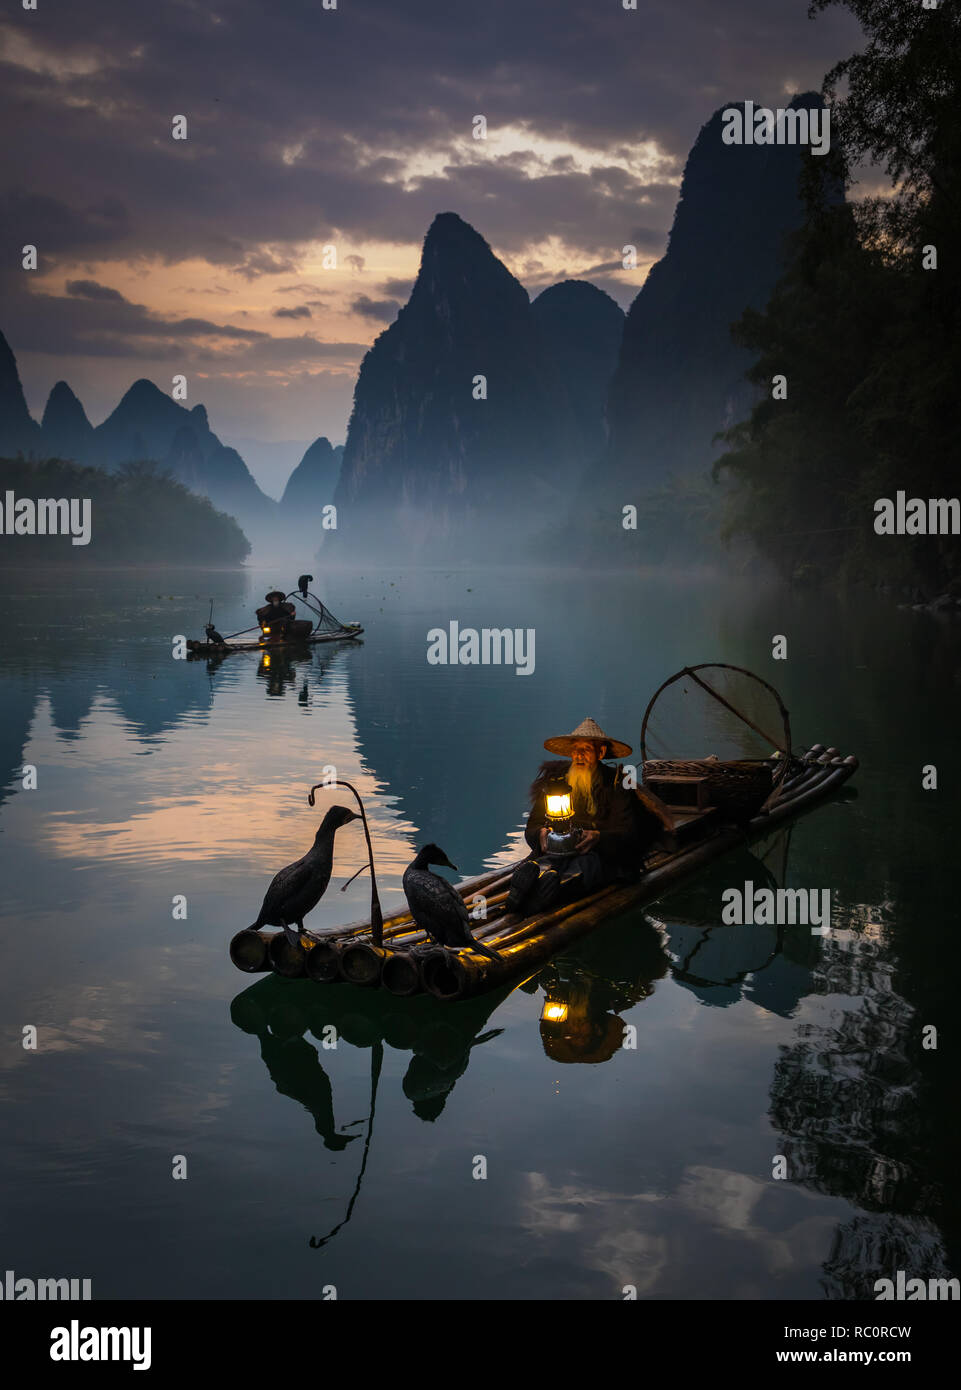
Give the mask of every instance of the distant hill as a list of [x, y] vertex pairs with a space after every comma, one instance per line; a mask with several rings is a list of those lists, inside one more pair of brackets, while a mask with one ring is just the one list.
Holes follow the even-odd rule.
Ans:
[[[579, 384], [571, 396], [572, 338], [588, 333], [578, 350], [591, 354], [590, 334], [600, 321], [599, 356], [610, 355], [611, 315], [592, 293], [565, 289], [535, 312], [523, 287], [494, 255], [482, 236], [454, 213], [437, 215], [425, 238], [420, 268], [410, 299], [365, 356], [358, 379], [337, 495], [338, 528], [332, 552], [428, 562], [468, 557], [524, 556], [516, 547], [563, 515], [572, 487], [587, 467], [583, 439], [598, 433], [581, 419], [591, 388]], [[486, 399], [475, 399], [475, 380], [486, 378]], [[556, 344], [549, 337], [555, 316], [563, 326]]]
[[89, 462], [93, 451], [94, 429], [87, 416], [81, 403], [66, 382], [60, 381], [52, 389], [42, 417], [40, 435], [40, 448], [51, 458], [72, 459], [79, 463]]
[[322, 508], [332, 502], [339, 477], [344, 450], [343, 445], [333, 447], [328, 439], [322, 436], [312, 443], [290, 475], [280, 502], [281, 515], [288, 520], [315, 516], [319, 524]]
[[[719, 451], [713, 437], [749, 412], [757, 390], [745, 380], [751, 354], [733, 342], [730, 329], [748, 307], [764, 307], [782, 269], [785, 238], [802, 222], [798, 183], [804, 147], [723, 144], [721, 107], [703, 127], [688, 158], [667, 251], [651, 271], [625, 317], [613, 299], [585, 281], [566, 280], [533, 300], [476, 230], [452, 211], [438, 214], [428, 228], [411, 297], [362, 359], [343, 456], [323, 436], [309, 447], [277, 504], [260, 490], [240, 455], [212, 433], [203, 405], [187, 409], [147, 380], [135, 381], [106, 421], [92, 429], [79, 401], [63, 381], [54, 386], [40, 427], [29, 416], [12, 352], [0, 336], [0, 452], [66, 456], [111, 470], [130, 460], [152, 459], [191, 489], [237, 518], [253, 537], [314, 552], [321, 543], [330, 558], [436, 563], [544, 558], [563, 540], [579, 556], [633, 563], [643, 548], [619, 526], [623, 506], [637, 504], [658, 544], [676, 549], [685, 530], [716, 538], [719, 526], [710, 468]], [[333, 498], [337, 508], [337, 531], [320, 529], [321, 510]], [[819, 97], [806, 93], [791, 105], [818, 105]]]
[[29, 414], [15, 358], [4, 336], [0, 332], [0, 456], [13, 456], [20, 452], [28, 453], [40, 447], [40, 428]]
[[532, 316], [539, 330], [545, 358], [551, 360], [572, 411], [579, 455], [587, 464], [599, 457], [607, 442], [606, 409], [609, 387], [618, 359], [625, 322], [625, 313], [608, 294], [586, 281], [566, 280], [543, 291], [532, 303]]
[[[786, 236], [801, 225], [803, 214], [798, 188], [803, 150], [800, 146], [725, 145], [721, 138], [723, 109], [719, 108], [700, 132], [687, 160], [667, 252], [653, 267], [628, 312], [618, 366], [611, 383], [608, 413], [610, 444], [604, 471], [605, 485], [629, 503], [639, 487], [657, 487], [670, 479], [708, 470], [717, 454], [713, 434], [739, 420], [755, 396], [745, 379], [752, 355], [732, 341], [730, 329], [747, 307], [765, 305], [782, 270]], [[810, 93], [795, 98], [790, 106], [822, 106], [820, 96]]]
[[261, 491], [237, 451], [223, 445], [210, 428], [205, 407], [201, 403], [188, 410], [148, 380], [140, 379], [130, 387], [110, 416], [94, 430], [91, 456], [99, 465], [110, 469], [130, 460], [154, 460], [193, 491], [210, 497], [214, 505], [237, 517], [243, 526], [259, 529], [276, 517], [276, 503]]
[[3, 485], [2, 502], [11, 491], [15, 499], [90, 499], [89, 543], [73, 545], [70, 535], [6, 534], [7, 516], [0, 534], [0, 566], [50, 563], [239, 565], [251, 548], [237, 521], [214, 508], [209, 499], [196, 496], [185, 485], [162, 474], [149, 464], [128, 464], [111, 473], [60, 459], [31, 460], [0, 457]]
[[188, 410], [147, 379], [140, 379], [130, 387], [109, 417], [94, 429], [76, 395], [65, 382], [58, 382], [50, 393], [40, 426], [29, 416], [13, 352], [0, 333], [0, 456], [71, 460], [112, 472], [127, 463], [149, 461], [235, 518], [248, 530], [267, 534], [278, 519], [278, 505], [261, 491], [237, 451], [223, 445], [210, 429], [205, 408], [201, 403]]
[[303, 558], [303, 563], [312, 562], [323, 540], [331, 532], [323, 529], [325, 507], [333, 503], [342, 464], [344, 449], [342, 445], [333, 447], [328, 439], [322, 436], [312, 443], [290, 475], [278, 507], [278, 516], [289, 547], [294, 547]]

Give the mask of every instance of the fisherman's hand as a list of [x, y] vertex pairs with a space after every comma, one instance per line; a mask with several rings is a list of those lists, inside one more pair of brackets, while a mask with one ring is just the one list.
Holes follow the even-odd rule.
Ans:
[[594, 830], [584, 831], [580, 840], [575, 847], [575, 853], [582, 854], [589, 852], [600, 839], [600, 832]]
[[541, 853], [546, 852], [547, 848], [549, 829], [545, 826], [540, 829], [539, 836], [539, 842]]

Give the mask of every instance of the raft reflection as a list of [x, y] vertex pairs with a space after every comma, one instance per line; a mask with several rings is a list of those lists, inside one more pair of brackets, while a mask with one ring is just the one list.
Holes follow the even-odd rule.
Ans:
[[[255, 678], [265, 684], [267, 698], [283, 698], [289, 689], [295, 689], [301, 673], [298, 669], [298, 663], [305, 666], [297, 695], [298, 703], [306, 706], [309, 702], [309, 675], [315, 682], [321, 679], [324, 669], [319, 660], [315, 661], [315, 650], [309, 644], [299, 643], [260, 652]], [[235, 663], [254, 660], [256, 652], [212, 652], [200, 653], [192, 651], [187, 654], [188, 661], [205, 663], [208, 674], [213, 675], [226, 661], [231, 660]]]
[[384, 1043], [396, 1050], [413, 1054], [401, 1085], [416, 1115], [427, 1122], [437, 1119], [460, 1076], [466, 1071], [473, 1048], [497, 1036], [503, 1029], [483, 1030], [488, 1018], [512, 990], [509, 986], [476, 999], [445, 1005], [426, 995], [405, 999], [344, 984], [325, 987], [308, 980], [294, 981], [267, 975], [233, 999], [230, 1018], [239, 1029], [258, 1038], [263, 1060], [278, 1091], [298, 1101], [311, 1115], [327, 1149], [342, 1149], [355, 1136], [340, 1134], [335, 1126], [331, 1086], [316, 1047], [304, 1037], [308, 1032], [323, 1046], [326, 1028], [336, 1028], [336, 1037], [363, 1050]]
[[619, 924], [615, 924], [582, 943], [577, 950], [554, 960], [523, 988], [533, 992], [539, 988], [545, 993], [540, 1018], [540, 1035], [546, 1056], [559, 1063], [599, 1064], [611, 1060], [625, 1040], [625, 1022], [620, 1014], [652, 995], [655, 981], [666, 976], [670, 964], [657, 931], [635, 913]]

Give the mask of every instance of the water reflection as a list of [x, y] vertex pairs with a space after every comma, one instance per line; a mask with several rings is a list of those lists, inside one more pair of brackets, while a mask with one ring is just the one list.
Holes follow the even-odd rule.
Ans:
[[788, 885], [791, 827], [786, 827], [762, 846], [741, 846], [724, 857], [723, 861], [667, 895], [646, 916], [663, 933], [674, 980], [704, 1004], [725, 1008], [747, 999], [779, 1017], [790, 1017], [810, 985], [810, 967], [817, 955], [817, 941], [806, 926], [722, 924], [719, 917], [722, 889], [752, 881], [756, 888], [776, 889]]
[[394, 998], [378, 991], [362, 991], [348, 985], [325, 987], [306, 981], [285, 981], [269, 975], [234, 997], [229, 1014], [236, 1028], [259, 1039], [261, 1058], [279, 1094], [290, 1097], [308, 1111], [326, 1150], [339, 1153], [361, 1136], [344, 1132], [359, 1122], [336, 1125], [333, 1088], [317, 1047], [306, 1039], [308, 1032], [333, 1059], [340, 1041], [371, 1052], [370, 1097], [362, 1155], [356, 1182], [344, 1216], [325, 1235], [310, 1237], [311, 1248], [323, 1247], [349, 1222], [361, 1190], [373, 1138], [377, 1098], [385, 1045], [412, 1054], [401, 1084], [415, 1117], [430, 1123], [438, 1118], [457, 1082], [467, 1070], [473, 1049], [501, 1035], [502, 1028], [484, 1028], [490, 1016], [511, 991], [508, 987], [476, 1000], [450, 1005], [422, 996], [411, 999]]
[[811, 997], [793, 1043], [780, 1051], [771, 1088], [771, 1119], [781, 1134], [791, 1180], [811, 1190], [843, 1197], [864, 1213], [840, 1226], [824, 1269], [824, 1287], [829, 1296], [853, 1299], [874, 1298], [874, 1280], [908, 1270], [908, 1277], [950, 1277], [947, 1256], [933, 1220], [944, 1198], [931, 1176], [928, 1154], [918, 1140], [929, 1120], [922, 1108], [921, 1074], [914, 1051], [922, 1026], [916, 1010], [895, 988], [895, 967], [883, 945], [884, 927], [871, 919], [876, 910], [855, 905], [845, 914], [852, 925], [825, 939], [812, 972]]
[[[312, 661], [313, 653], [309, 645], [302, 644], [280, 649], [272, 653], [266, 652], [261, 655], [257, 670], [257, 679], [265, 684], [268, 698], [281, 698], [290, 690], [296, 690], [296, 697], [301, 707], [307, 707], [310, 700], [310, 685], [319, 681], [323, 674], [323, 667], [319, 661], [314, 665]], [[304, 665], [304, 671], [299, 670], [299, 665]]]
[[[186, 659], [190, 664], [203, 663], [211, 677], [228, 661], [248, 663], [256, 662], [256, 679], [266, 687], [267, 698], [282, 698], [289, 691], [295, 692], [299, 705], [306, 707], [310, 702], [310, 690], [322, 679], [324, 668], [320, 661], [316, 645], [301, 642], [288, 644], [270, 651], [230, 653], [188, 651]], [[216, 687], [211, 682], [211, 694], [216, 694]]]
[[279, 1093], [295, 1099], [309, 1111], [326, 1148], [341, 1149], [351, 1140], [334, 1125], [331, 1088], [317, 1048], [306, 1040], [307, 1032], [334, 1056], [333, 1041], [364, 1050], [382, 1044], [411, 1055], [401, 1088], [415, 1115], [427, 1122], [437, 1120], [456, 1084], [468, 1068], [473, 1049], [497, 1037], [503, 1029], [484, 1030], [487, 1021], [512, 990], [509, 986], [477, 999], [446, 1005], [430, 997], [396, 998], [383, 991], [365, 991], [349, 985], [322, 986], [310, 981], [287, 981], [269, 975], [236, 996], [231, 1005], [231, 1019], [239, 1029], [258, 1038], [264, 1063]]
[[[528, 1253], [539, 1240], [547, 1296], [605, 1297], [626, 1281], [656, 1297], [872, 1297], [873, 1280], [902, 1268], [924, 1278], [961, 1263], [956, 1112], [958, 940], [946, 794], [919, 791], [919, 768], [936, 760], [943, 789], [961, 781], [954, 717], [961, 666], [955, 650], [900, 615], [806, 598], [685, 582], [498, 576], [332, 584], [331, 605], [366, 622], [365, 647], [237, 655], [205, 665], [171, 660], [171, 637], [196, 631], [213, 587], [220, 630], [244, 627], [263, 577], [84, 579], [72, 589], [37, 591], [43, 617], [17, 636], [4, 674], [0, 746], [3, 851], [16, 863], [3, 910], [43, 936], [45, 952], [12, 952], [0, 984], [3, 1015], [41, 1022], [47, 1043], [38, 1068], [17, 1054], [3, 1081], [35, 1148], [9, 1144], [0, 1158], [11, 1266], [81, 1267], [77, 1212], [95, 1232], [114, 1231], [97, 1269], [103, 1296], [116, 1292], [126, 1238], [161, 1247], [170, 1232], [169, 1262], [139, 1275], [137, 1291], [168, 1295], [190, 1265], [190, 1292], [246, 1295], [253, 1247], [284, 1295], [301, 1293], [289, 1250], [306, 1234], [250, 1199], [283, 1162], [334, 1164], [344, 1183], [336, 1255], [360, 1286], [437, 1296], [439, 1260], [467, 1297], [530, 1297]], [[237, 995], [229, 1028], [222, 1005], [238, 984], [224, 951], [277, 868], [302, 854], [318, 823], [304, 796], [327, 762], [359, 787], [368, 808], [386, 911], [400, 902], [400, 877], [417, 843], [436, 838], [468, 874], [511, 855], [543, 737], [591, 715], [635, 742], [643, 703], [664, 674], [704, 655], [765, 669], [771, 632], [790, 631], [794, 654], [782, 678], [799, 739], [828, 738], [861, 754], [860, 800], [821, 808], [795, 828], [788, 872], [765, 845], [709, 866], [688, 885], [592, 935], [519, 990], [456, 1006], [268, 978]], [[537, 672], [522, 680], [499, 668], [426, 667], [425, 631], [450, 618], [475, 625], [537, 627]], [[836, 933], [719, 924], [722, 887], [787, 881], [832, 888]], [[204, 1150], [225, 1177], [219, 1200], [191, 1185], [179, 1218], [142, 1193], [161, 1151]], [[368, 915], [369, 884], [338, 889], [365, 857], [358, 837], [343, 841], [331, 888], [314, 912], [321, 930]], [[476, 1125], [517, 1182], [490, 1184], [483, 1218], [464, 1189], [462, 1154], [474, 1152]], [[72, 1153], [97, 1154], [83, 1171], [57, 1147], [68, 1110]], [[25, 758], [40, 767], [39, 791], [20, 795], [18, 774]], [[791, 1181], [771, 1181], [769, 1154], [789, 1158]], [[437, 1232], [431, 1257], [409, 1254], [427, 1227]], [[228, 1258], [209, 1276], [210, 1230]], [[920, 1029], [938, 1023], [939, 1048], [923, 1051]], [[174, 892], [190, 901], [185, 922], [170, 918]], [[338, 1224], [310, 1218], [317, 1244]], [[324, 1025], [336, 1026], [340, 1052], [324, 1048]], [[629, 1025], [638, 1028], [637, 1053], [619, 1046]], [[113, 1220], [123, 1203], [140, 1225]], [[351, 1221], [355, 1201], [375, 1220]]]

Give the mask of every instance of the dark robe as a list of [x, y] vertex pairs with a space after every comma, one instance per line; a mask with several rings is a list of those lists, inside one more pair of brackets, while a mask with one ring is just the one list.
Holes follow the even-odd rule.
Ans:
[[296, 617], [296, 608], [291, 602], [272, 602], [257, 609], [255, 614], [262, 625], [276, 623], [285, 622]]
[[[593, 816], [588, 813], [586, 800], [578, 790], [573, 793], [574, 825], [579, 829], [600, 831], [600, 838], [591, 852], [598, 855], [606, 869], [619, 876], [633, 877], [641, 866], [647, 849], [663, 828], [658, 818], [641, 803], [633, 791], [624, 788], [620, 781], [620, 769], [601, 762], [597, 764], [600, 781], [594, 792], [596, 808]], [[570, 765], [570, 761], [549, 761], [542, 765], [531, 788], [532, 807], [524, 835], [536, 856], [540, 854], [539, 832], [547, 824], [545, 792], [549, 782], [565, 779]]]
[[289, 639], [307, 638], [312, 630], [312, 623], [308, 620], [297, 619], [295, 605], [289, 602], [279, 603], [275, 602], [257, 609], [256, 614], [260, 626], [271, 628], [271, 639], [285, 637]]
[[544, 762], [531, 788], [532, 808], [524, 834], [533, 853], [514, 873], [509, 910], [536, 913], [592, 892], [608, 884], [637, 878], [649, 848], [664, 828], [660, 819], [620, 782], [620, 768], [597, 763], [598, 783], [594, 789], [595, 811], [590, 814], [586, 796], [573, 788], [574, 829], [598, 831], [600, 837], [589, 852], [564, 856], [545, 854], [540, 850], [540, 831], [547, 823], [545, 790], [550, 783], [566, 777], [569, 761]]

